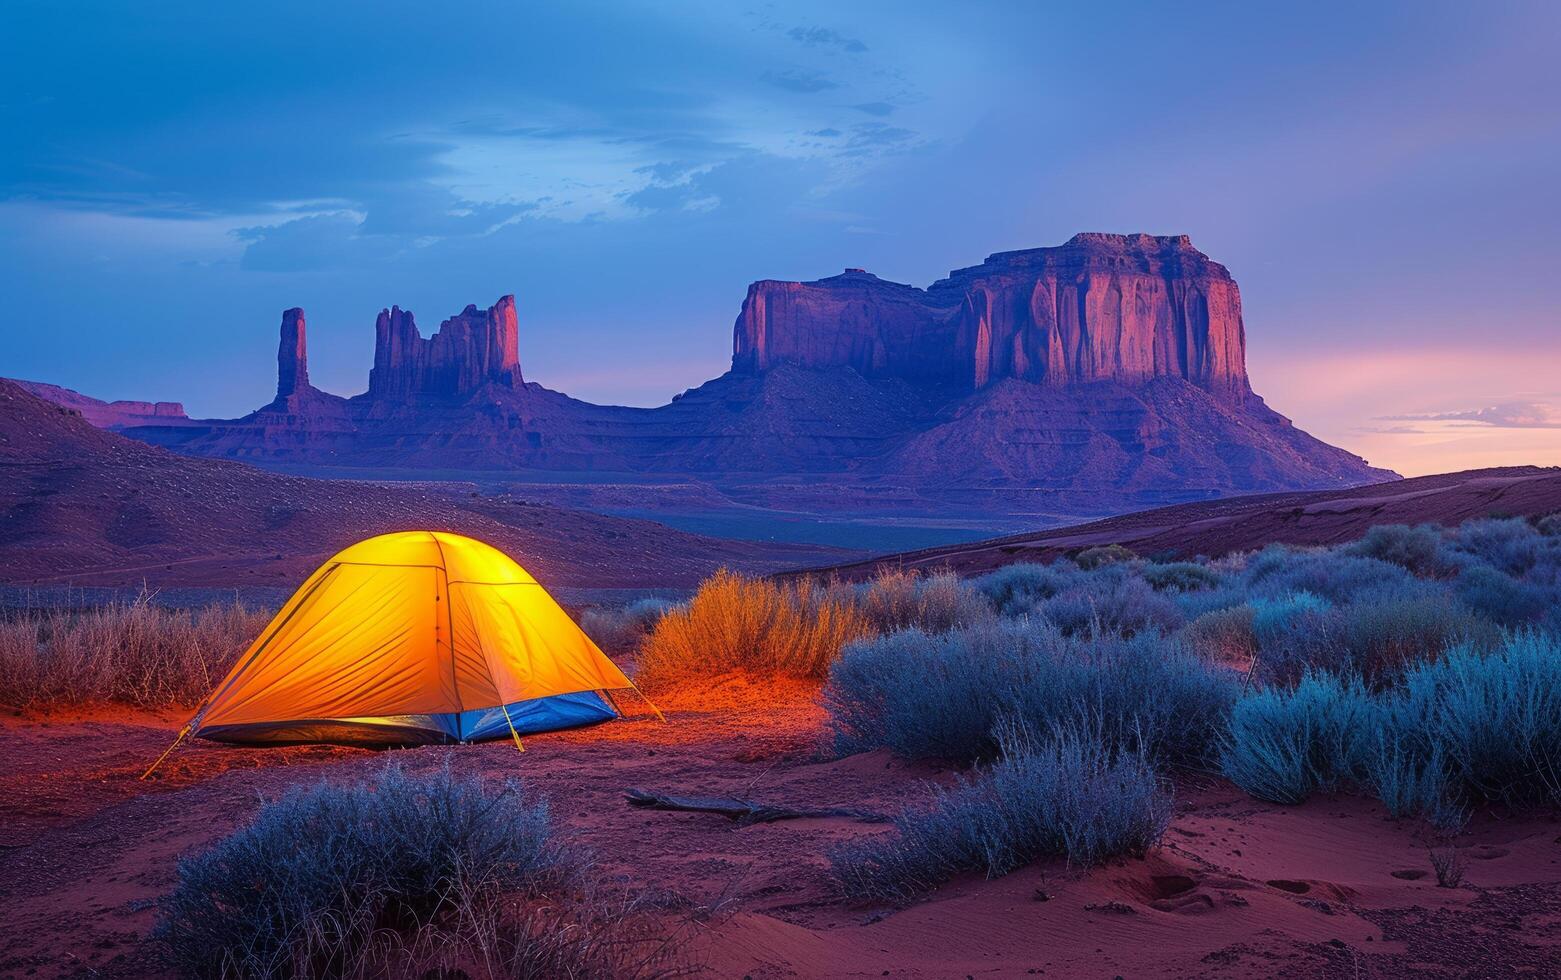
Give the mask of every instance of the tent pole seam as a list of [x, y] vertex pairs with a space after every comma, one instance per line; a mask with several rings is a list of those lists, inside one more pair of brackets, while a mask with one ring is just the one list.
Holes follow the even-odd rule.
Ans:
[[439, 573], [445, 578], [445, 602], [447, 642], [449, 648], [452, 689], [457, 704], [456, 721], [455, 725], [457, 742], [462, 742], [462, 719], [464, 712], [464, 704], [460, 691], [454, 641], [453, 622], [453, 597], [445, 553], [436, 533], [428, 532], [434, 542], [440, 557]]

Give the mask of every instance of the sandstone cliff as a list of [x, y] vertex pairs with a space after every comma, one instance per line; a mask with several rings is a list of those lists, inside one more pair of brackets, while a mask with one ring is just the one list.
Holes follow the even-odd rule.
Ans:
[[858, 269], [809, 283], [763, 281], [750, 287], [735, 327], [732, 370], [654, 410], [593, 405], [521, 380], [515, 300], [507, 295], [485, 312], [471, 305], [424, 339], [409, 312], [393, 307], [378, 315], [374, 364], [366, 393], [344, 399], [309, 386], [303, 311], [289, 309], [281, 322], [277, 400], [240, 420], [205, 420], [180, 427], [144, 423], [127, 432], [189, 454], [326, 466], [690, 474], [702, 481], [803, 487], [827, 508], [857, 487], [895, 487], [944, 511], [1100, 512], [1194, 497], [1362, 484], [1395, 477], [1312, 437], [1266, 406], [1247, 384], [1240, 295], [1228, 272], [1179, 236], [1079, 234], [1062, 246], [1000, 253], [922, 289], [883, 280]]
[[375, 359], [369, 382], [369, 398], [377, 400], [403, 399], [413, 395], [462, 396], [490, 383], [516, 389], [523, 383], [518, 354], [518, 327], [514, 296], [506, 295], [484, 312], [469, 304], [462, 313], [444, 321], [432, 337], [422, 338], [411, 312], [395, 307], [381, 311], [377, 320]]
[[190, 422], [180, 402], [128, 400], [103, 401], [57, 385], [13, 379], [0, 379], [11, 381], [30, 393], [45, 400], [78, 412], [90, 423], [99, 428], [113, 430], [152, 424], [161, 425], [178, 425]]
[[1226, 269], [1193, 247], [1187, 237], [1084, 233], [1061, 246], [993, 254], [981, 265], [959, 270], [925, 290], [884, 281], [860, 270], [809, 283], [762, 281], [751, 286], [734, 328], [734, 371], [758, 374], [784, 362], [812, 368], [849, 367], [866, 377], [942, 382], [976, 390], [1005, 377], [1055, 385], [1102, 381], [1140, 383], [1159, 377], [1181, 378], [1224, 399], [1239, 402], [1248, 394], [1239, 290]]

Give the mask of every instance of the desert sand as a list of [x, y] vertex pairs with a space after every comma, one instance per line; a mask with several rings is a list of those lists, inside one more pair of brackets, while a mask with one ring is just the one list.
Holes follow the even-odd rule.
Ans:
[[0, 976], [154, 977], [164, 973], [149, 935], [158, 898], [172, 888], [179, 855], [209, 846], [290, 786], [369, 775], [393, 757], [415, 772], [448, 763], [486, 778], [522, 777], [532, 791], [549, 795], [562, 827], [597, 854], [598, 870], [619, 888], [649, 891], [660, 899], [690, 961], [708, 976], [789, 977], [1213, 976], [1361, 977], [1554, 975], [1561, 942], [1561, 821], [1479, 813], [1459, 843], [1467, 873], [1462, 888], [1438, 888], [1419, 827], [1391, 821], [1374, 801], [1333, 796], [1290, 808], [1254, 801], [1221, 780], [1184, 774], [1177, 782], [1177, 814], [1163, 846], [1141, 860], [1120, 860], [1086, 873], [1050, 861], [997, 880], [959, 879], [905, 908], [851, 906], [832, 893], [825, 854], [836, 842], [887, 831], [885, 824], [840, 817], [739, 826], [716, 814], [640, 810], [625, 804], [626, 789], [739, 796], [775, 803], [891, 812], [916, 799], [922, 783], [951, 773], [877, 752], [832, 758], [814, 685], [798, 682], [755, 684], [732, 675], [701, 688], [661, 696], [667, 724], [639, 714], [599, 727], [527, 737], [522, 755], [508, 742], [381, 751], [323, 746], [259, 749], [186, 742], [148, 782], [136, 777], [166, 746], [184, 715], [113, 709], [0, 718], [0, 894], [7, 920]]

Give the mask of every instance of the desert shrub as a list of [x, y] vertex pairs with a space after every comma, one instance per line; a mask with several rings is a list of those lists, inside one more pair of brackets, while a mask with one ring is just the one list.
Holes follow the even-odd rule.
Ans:
[[902, 901], [961, 872], [978, 871], [996, 878], [1041, 857], [1064, 856], [1073, 864], [1092, 865], [1119, 854], [1141, 855], [1160, 841], [1172, 815], [1172, 798], [1142, 749], [1115, 747], [1090, 729], [1066, 728], [1040, 740], [1022, 729], [1005, 730], [1000, 761], [958, 779], [952, 787], [931, 787], [929, 802], [898, 815], [891, 835], [839, 847], [831, 854], [832, 874], [844, 892], [854, 898]]
[[1310, 668], [1337, 670], [1345, 665], [1347, 653], [1343, 632], [1343, 617], [1328, 600], [1307, 592], [1297, 592], [1274, 599], [1257, 598], [1252, 603], [1252, 630], [1260, 674], [1271, 682], [1292, 683]]
[[1508, 627], [1520, 627], [1541, 621], [1551, 606], [1557, 602], [1557, 597], [1541, 586], [1510, 577], [1489, 566], [1481, 564], [1465, 568], [1455, 581], [1454, 589], [1459, 599], [1472, 611], [1498, 625]]
[[580, 626], [600, 647], [611, 651], [622, 652], [634, 649], [652, 629], [657, 621], [676, 604], [667, 600], [655, 598], [642, 598], [622, 606], [589, 608], [581, 615]]
[[1464, 803], [1492, 801], [1514, 806], [1542, 803], [1561, 805], [1561, 638], [1527, 631], [1508, 638], [1488, 655], [1467, 644], [1447, 652], [1440, 660], [1420, 665], [1406, 676], [1403, 686], [1385, 695], [1389, 732], [1401, 750], [1422, 759], [1443, 758], [1450, 786]]
[[1193, 562], [1172, 562], [1146, 565], [1140, 575], [1155, 591], [1183, 593], [1212, 589], [1221, 583], [1220, 576], [1204, 565]]
[[1238, 700], [1230, 714], [1229, 730], [1219, 750], [1220, 766], [1226, 777], [1254, 797], [1280, 803], [1300, 803], [1315, 791], [1330, 791], [1356, 776], [1364, 745], [1369, 743], [1377, 728], [1380, 708], [1360, 682], [1326, 673], [1306, 672], [1293, 688], [1262, 688]]
[[79, 610], [28, 611], [0, 623], [0, 703], [21, 707], [45, 707], [96, 702], [114, 702], [140, 707], [192, 706], [207, 694], [270, 619], [270, 614], [237, 604], [211, 606], [197, 611], [159, 607], [144, 596], [134, 601]]
[[176, 969], [189, 976], [312, 976], [351, 973], [371, 949], [371, 940], [382, 931], [406, 935], [467, 919], [511, 893], [539, 896], [565, 888], [581, 859], [556, 842], [547, 804], [511, 781], [493, 792], [474, 779], [454, 776], [447, 767], [428, 776], [413, 776], [391, 763], [372, 782], [296, 789], [262, 808], [253, 821], [206, 852], [180, 861], [176, 889], [161, 903], [156, 935]]
[[1529, 571], [1538, 560], [1546, 543], [1537, 530], [1525, 520], [1517, 518], [1490, 518], [1465, 522], [1452, 533], [1452, 541], [1457, 549], [1484, 562], [1509, 575], [1520, 576]]
[[1141, 578], [1119, 573], [1119, 568], [1112, 567], [1080, 578], [1077, 584], [1035, 605], [1033, 611], [1053, 623], [1067, 635], [1097, 635], [1107, 633], [1130, 635], [1144, 631], [1172, 632], [1184, 623], [1181, 610], [1173, 600], [1151, 589]]
[[1013, 721], [1043, 732], [1061, 725], [1091, 725], [1112, 745], [1140, 744], [1159, 762], [1199, 765], [1209, 758], [1238, 683], [1232, 671], [1205, 662], [1178, 642], [1150, 634], [1129, 638], [1107, 634], [1088, 640], [1067, 637], [1048, 624], [1004, 621], [933, 636], [912, 630], [850, 645], [831, 669], [823, 695], [838, 750], [845, 753], [886, 746], [901, 756], [969, 761], [991, 757], [998, 750], [996, 732], [1004, 721]]
[[1281, 545], [1270, 545], [1251, 557], [1246, 567], [1245, 580], [1251, 595], [1258, 598], [1282, 598], [1293, 593], [1304, 592], [1323, 598], [1336, 605], [1344, 605], [1369, 592], [1379, 596], [1393, 590], [1413, 590], [1418, 584], [1414, 576], [1404, 567], [1377, 559], [1316, 549], [1299, 549]]
[[1208, 614], [1241, 606], [1247, 602], [1246, 590], [1226, 581], [1213, 588], [1187, 592], [1171, 593], [1170, 595], [1185, 621], [1190, 622]]
[[663, 614], [643, 643], [640, 675], [649, 684], [695, 674], [717, 674], [733, 670], [804, 677], [822, 677], [845, 644], [873, 634], [872, 624], [853, 603], [834, 590], [826, 590], [809, 581], [787, 584], [749, 578], [723, 570], [702, 584], [688, 604]]
[[1078, 578], [1078, 571], [1064, 566], [1021, 563], [1006, 566], [976, 579], [972, 583], [1001, 616], [1017, 616], [1027, 613], [1038, 601], [1050, 598], [1071, 585]]
[[1182, 637], [1189, 647], [1201, 656], [1214, 662], [1232, 665], [1244, 665], [1249, 663], [1256, 652], [1256, 641], [1253, 628], [1254, 610], [1250, 605], [1237, 605], [1207, 612], [1193, 620], [1183, 631]]
[[1443, 568], [1442, 558], [1443, 536], [1440, 530], [1432, 526], [1379, 525], [1370, 528], [1362, 538], [1341, 550], [1346, 554], [1366, 557], [1401, 566], [1419, 576], [1430, 576]]
[[1536, 523], [1536, 530], [1541, 534], [1548, 537], [1561, 537], [1561, 510], [1541, 517]]
[[1493, 802], [1515, 807], [1540, 804], [1561, 805], [1561, 638], [1529, 631], [1508, 638], [1489, 654], [1464, 644], [1447, 651], [1440, 659], [1409, 665], [1398, 685], [1373, 690], [1357, 679], [1309, 672], [1293, 690], [1258, 690], [1236, 702], [1220, 757], [1226, 775], [1253, 795], [1281, 802], [1299, 802], [1312, 792], [1337, 788], [1348, 781], [1378, 796], [1395, 816], [1417, 814], [1444, 828], [1458, 826], [1469, 806]]
[[895, 570], [880, 573], [858, 593], [856, 601], [861, 611], [879, 632], [886, 633], [915, 627], [929, 633], [945, 632], [956, 627], [973, 625], [993, 617], [992, 609], [976, 589], [950, 572], [939, 572], [924, 578], [913, 572]]
[[1376, 744], [1361, 744], [1355, 761], [1358, 769], [1357, 777], [1368, 791], [1378, 798], [1394, 819], [1418, 816], [1444, 831], [1457, 831], [1467, 822], [1468, 812], [1457, 800], [1457, 795], [1449, 780], [1447, 767], [1438, 747], [1433, 746], [1428, 753], [1408, 751], [1391, 737], [1391, 730], [1383, 729], [1378, 731]]
[[1436, 658], [1458, 643], [1473, 643], [1486, 650], [1499, 640], [1499, 630], [1444, 596], [1426, 596], [1378, 602], [1357, 602], [1345, 611], [1343, 633], [1351, 668], [1374, 681], [1402, 671], [1407, 665]]
[[1081, 551], [1072, 558], [1081, 569], [1091, 571], [1110, 564], [1126, 563], [1136, 561], [1138, 556], [1131, 550], [1119, 544], [1113, 543], [1108, 545], [1091, 547]]
[[916, 596], [918, 608], [917, 626], [928, 632], [944, 632], [989, 621], [994, 617], [991, 608], [975, 589], [951, 572], [941, 572], [922, 579], [918, 584]]
[[866, 584], [854, 598], [864, 615], [882, 632], [891, 632], [912, 627], [918, 619], [918, 607], [916, 593], [918, 575], [913, 571], [893, 569], [878, 572], [870, 582]]

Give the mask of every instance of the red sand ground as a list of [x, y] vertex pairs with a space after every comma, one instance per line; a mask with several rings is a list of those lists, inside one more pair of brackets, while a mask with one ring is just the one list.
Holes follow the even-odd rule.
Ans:
[[[1050, 862], [990, 882], [973, 877], [952, 883], [905, 910], [853, 907], [831, 896], [823, 854], [834, 843], [886, 828], [838, 817], [739, 828], [717, 815], [633, 810], [622, 801], [626, 787], [686, 793], [750, 795], [770, 802], [894, 810], [940, 772], [874, 752], [832, 761], [818, 755], [823, 717], [808, 685], [754, 685], [732, 678], [694, 695], [667, 700], [669, 724], [638, 718], [574, 732], [532, 736], [519, 756], [508, 742], [397, 751], [393, 756], [415, 770], [450, 762], [487, 777], [521, 775], [551, 797], [563, 825], [598, 852], [603, 872], [721, 912], [694, 926], [688, 952], [710, 975], [755, 977], [1261, 976], [1348, 977], [1555, 976], [1561, 955], [1561, 821], [1480, 815], [1460, 843], [1468, 870], [1464, 888], [1437, 888], [1422, 838], [1366, 801], [1338, 797], [1288, 809], [1257, 802], [1218, 780], [1180, 785], [1177, 817], [1163, 847], [1149, 857], [1081, 873]], [[135, 777], [166, 745], [183, 715], [108, 710], [0, 720], [0, 976], [159, 976], [156, 951], [146, 940], [156, 898], [171, 889], [177, 855], [201, 848], [247, 820], [259, 804], [292, 784], [372, 773], [392, 754], [345, 748], [239, 749], [198, 742], [180, 748], [152, 782]]]

